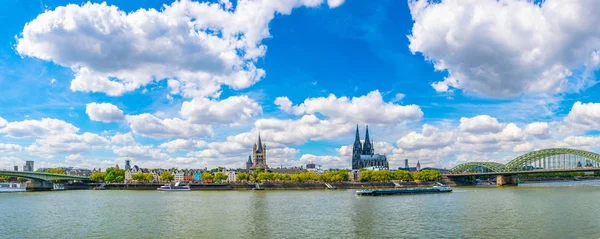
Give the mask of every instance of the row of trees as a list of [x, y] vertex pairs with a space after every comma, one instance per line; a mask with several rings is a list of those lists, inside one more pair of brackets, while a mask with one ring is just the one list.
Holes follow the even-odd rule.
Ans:
[[292, 181], [296, 182], [315, 181], [333, 182], [336, 181], [349, 181], [348, 170], [331, 170], [318, 175], [314, 172], [301, 172], [290, 174], [281, 173], [273, 172], [269, 172], [255, 171], [252, 176], [247, 173], [238, 173], [235, 181], [251, 181], [253, 178], [255, 182], [270, 181]]
[[359, 181], [363, 182], [376, 181], [389, 181], [393, 180], [410, 181], [418, 180], [425, 181], [434, 181], [438, 180], [442, 177], [439, 171], [433, 170], [424, 170], [416, 172], [411, 172], [400, 170], [393, 172], [386, 170], [380, 170], [376, 171], [370, 170], [361, 171]]
[[116, 182], [124, 182], [125, 176], [125, 170], [112, 167], [111, 168], [107, 168], [105, 172], [94, 172], [90, 177], [91, 180], [96, 181], [103, 181], [111, 183]]

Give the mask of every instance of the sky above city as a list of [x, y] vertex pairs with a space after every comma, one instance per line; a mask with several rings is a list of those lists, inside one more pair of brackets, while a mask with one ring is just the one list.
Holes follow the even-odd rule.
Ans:
[[423, 167], [448, 168], [467, 161], [491, 161], [504, 163], [524, 153], [543, 148], [564, 147], [597, 151], [600, 144], [600, 88], [597, 84], [600, 64], [600, 1], [568, 0], [525, 1], [467, 0], [418, 1], [298, 0], [143, 1], [117, 0], [83, 2], [55, 0], [28, 1], [6, 0], [0, 10], [0, 168], [7, 169], [33, 159], [37, 167], [59, 167], [104, 168], [130, 160], [141, 167], [185, 168], [244, 167], [259, 134], [267, 147], [267, 163], [272, 167], [291, 167], [313, 162], [326, 168], [348, 168], [357, 124], [362, 138], [367, 124], [376, 153], [387, 155], [391, 168], [403, 167], [406, 158], [413, 167], [418, 160]]

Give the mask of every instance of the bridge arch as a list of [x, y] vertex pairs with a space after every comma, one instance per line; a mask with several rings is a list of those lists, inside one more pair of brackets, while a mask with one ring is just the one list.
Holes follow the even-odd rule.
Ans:
[[[506, 164], [505, 169], [511, 171], [519, 171], [525, 167], [536, 163], [541, 163], [540, 161], [554, 156], [567, 155], [571, 155], [578, 156], [584, 158], [593, 162], [600, 163], [600, 154], [595, 153], [583, 150], [564, 148], [549, 148], [535, 151], [527, 153], [517, 157]], [[562, 160], [567, 160], [564, 156]]]
[[454, 172], [469, 172], [477, 168], [484, 168], [488, 169], [493, 172], [502, 172], [506, 170], [505, 166], [502, 164], [494, 162], [468, 162], [455, 166], [449, 171]]
[[90, 177], [58, 174], [39, 172], [15, 171], [6, 171], [0, 170], [0, 176], [19, 177], [35, 180], [42, 181], [69, 181], [73, 180], [84, 181], [90, 181]]

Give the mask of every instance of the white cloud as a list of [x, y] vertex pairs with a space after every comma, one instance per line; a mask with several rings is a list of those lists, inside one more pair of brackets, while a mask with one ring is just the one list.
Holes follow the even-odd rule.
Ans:
[[81, 159], [81, 155], [79, 154], [71, 154], [67, 156], [64, 158], [68, 161], [73, 162], [79, 161]]
[[1, 117], [0, 118], [0, 129], [4, 127], [8, 124], [8, 121]]
[[300, 162], [302, 162], [302, 164], [306, 164], [310, 162], [312, 162], [318, 165], [320, 165], [324, 168], [334, 168], [343, 169], [350, 168], [351, 161], [350, 163], [350, 161], [337, 156], [319, 156], [311, 154], [303, 154], [300, 158]]
[[8, 144], [0, 143], [0, 153], [6, 153], [10, 154], [14, 153], [18, 153], [22, 151], [22, 146], [15, 144]]
[[392, 101], [393, 102], [398, 102], [402, 101], [405, 97], [406, 95], [401, 93], [397, 93]]
[[188, 138], [212, 136], [214, 134], [212, 129], [210, 126], [204, 125], [193, 124], [187, 121], [177, 118], [160, 119], [150, 114], [144, 113], [146, 114], [134, 115], [127, 115], [126, 120], [130, 125], [133, 132], [142, 135], [157, 138]]
[[[16, 46], [19, 54], [49, 61], [73, 69], [75, 76], [71, 83], [71, 91], [102, 92], [112, 96], [117, 96], [136, 89], [151, 82], [168, 78], [174, 80], [170, 86], [178, 86], [172, 92], [180, 91], [185, 96], [199, 96], [218, 95], [222, 84], [237, 89], [247, 88], [265, 76], [265, 70], [256, 67], [255, 62], [266, 54], [266, 46], [261, 43], [263, 39], [269, 37], [269, 24], [276, 14], [290, 14], [293, 8], [302, 6], [315, 7], [322, 4], [324, 0], [303, 1], [299, 0], [281, 1], [239, 1], [233, 10], [231, 3], [227, 4], [200, 2], [182, 0], [163, 6], [162, 10], [142, 9], [128, 13], [106, 4], [87, 3], [82, 5], [71, 4], [46, 11], [25, 25]], [[328, 0], [330, 7], [337, 7], [344, 1]]]
[[200, 124], [230, 124], [249, 119], [254, 116], [262, 112], [262, 109], [258, 103], [246, 96], [233, 96], [220, 101], [211, 100], [206, 98], [196, 98], [191, 101], [187, 101], [183, 103], [180, 112], [181, 116], [188, 119], [193, 123]]
[[346, 1], [344, 0], [327, 0], [328, 5], [332, 8], [333, 8], [337, 7], [341, 5]]
[[124, 145], [135, 144], [135, 140], [130, 132], [126, 133], [118, 133], [113, 136], [112, 136], [110, 140], [112, 144], [119, 145]]
[[301, 105], [293, 106], [291, 101], [286, 97], [279, 97], [275, 100], [275, 104], [285, 111], [297, 115], [319, 113], [331, 119], [339, 119], [347, 122], [358, 123], [385, 124], [397, 124], [406, 121], [417, 121], [422, 119], [423, 113], [418, 105], [411, 105], [403, 106], [392, 103], [388, 103], [384, 101], [379, 91], [375, 90], [364, 96], [350, 98], [346, 97], [337, 97], [331, 93], [328, 97], [308, 98]]
[[51, 79], [49, 85], [54, 85], [56, 83], [56, 79]]
[[596, 136], [568, 136], [561, 142], [556, 143], [556, 147], [563, 147], [581, 149], [587, 149], [598, 148], [600, 144], [600, 137]]
[[574, 103], [571, 110], [567, 116], [565, 117], [565, 121], [571, 125], [586, 130], [590, 130], [594, 129], [596, 130], [600, 130], [600, 103], [582, 103], [578, 101]]
[[528, 152], [532, 150], [533, 149], [533, 145], [531, 143], [527, 142], [519, 144], [518, 144], [514, 146], [513, 151], [514, 152]]
[[490, 0], [451, 0], [439, 1], [411, 0], [409, 6], [414, 23], [409, 40], [409, 48], [414, 53], [421, 52], [425, 58], [433, 63], [436, 70], [447, 70], [449, 75], [445, 80], [431, 84], [438, 91], [447, 91], [456, 88], [479, 93], [486, 96], [499, 97], [515, 96], [523, 93], [576, 91], [589, 86], [595, 81], [592, 77], [570, 77], [578, 67], [594, 67], [594, 55], [600, 47], [600, 31], [597, 26], [600, 22], [600, 16], [595, 11], [600, 8], [600, 2], [596, 1], [549, 0], [541, 2], [508, 0], [504, 1]]
[[534, 122], [534, 123], [527, 124], [525, 128], [525, 132], [529, 135], [535, 136], [537, 138], [542, 139], [546, 139], [550, 137], [550, 127], [548, 123], [546, 122]]
[[149, 145], [129, 145], [131, 146], [118, 147], [112, 150], [114, 153], [122, 157], [129, 159], [133, 159], [142, 161], [155, 160], [164, 160], [168, 159], [168, 154], [162, 153], [160, 149], [156, 149]]
[[431, 149], [436, 149], [443, 148], [454, 143], [455, 139], [453, 132], [440, 132], [438, 128], [427, 124], [422, 125], [422, 131], [420, 134], [414, 131], [400, 138], [397, 143], [398, 147], [404, 149], [408, 150]]
[[163, 143], [158, 147], [167, 149], [168, 152], [175, 152], [179, 150], [184, 151], [190, 151], [194, 149], [206, 146], [206, 142], [205, 141], [190, 139], [178, 139]]
[[[343, 134], [348, 134], [352, 132], [355, 126], [353, 124], [347, 123], [337, 120], [322, 120], [314, 115], [305, 115], [301, 118], [296, 120], [285, 120], [272, 118], [264, 119], [260, 119], [255, 122], [255, 129], [259, 131], [264, 139], [268, 139], [276, 143], [287, 145], [297, 145], [302, 144], [309, 140], [320, 140], [333, 138]], [[254, 135], [258, 135], [256, 132]]]
[[109, 122], [120, 121], [124, 119], [123, 111], [116, 106], [110, 103], [97, 103], [93, 102], [86, 105], [86, 112], [91, 120], [96, 121], [101, 121], [106, 123]]
[[17, 138], [32, 137], [43, 137], [51, 135], [74, 133], [80, 130], [71, 124], [61, 120], [48, 118], [44, 118], [40, 120], [27, 120], [7, 123], [4, 128], [0, 129], [0, 133], [4, 133], [11, 137]]
[[110, 141], [103, 137], [96, 134], [86, 132], [80, 135], [71, 133], [52, 135], [44, 138], [36, 139], [34, 143], [27, 147], [27, 151], [32, 154], [44, 157], [54, 157], [54, 154], [66, 153], [71, 154], [89, 151], [93, 149], [103, 148], [109, 145]]
[[483, 133], [496, 133], [500, 131], [503, 127], [497, 120], [497, 119], [487, 115], [480, 115], [472, 118], [468, 118], [462, 117], [460, 121], [459, 129], [464, 132], [474, 133], [478, 134]]

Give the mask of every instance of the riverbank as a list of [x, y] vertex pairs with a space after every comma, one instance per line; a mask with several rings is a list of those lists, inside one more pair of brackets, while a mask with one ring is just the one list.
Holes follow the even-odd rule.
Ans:
[[[320, 182], [288, 182], [276, 181], [274, 182], [266, 182], [258, 183], [258, 188], [262, 190], [292, 190], [333, 189], [356, 189], [379, 188], [412, 187], [431, 187], [435, 182], [332, 182], [328, 183]], [[193, 184], [189, 184], [191, 190], [253, 190], [257, 188], [256, 183], [241, 183], [219, 184]], [[108, 184], [104, 186], [104, 190], [155, 190], [159, 187], [165, 185], [156, 183], [148, 184], [126, 184], [121, 183], [117, 184]], [[90, 189], [99, 186], [99, 184], [90, 184]]]

